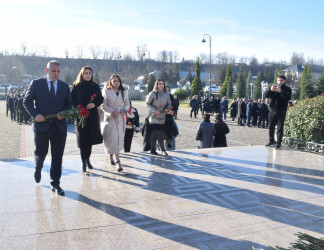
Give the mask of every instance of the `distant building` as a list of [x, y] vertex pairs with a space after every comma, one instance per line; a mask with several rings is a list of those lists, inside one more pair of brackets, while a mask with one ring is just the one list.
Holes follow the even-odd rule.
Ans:
[[[303, 71], [304, 71], [304, 65], [293, 65], [289, 67], [284, 69], [283, 68], [283, 72], [287, 77], [289, 71], [291, 75], [295, 76], [298, 80], [298, 81], [301, 79]], [[310, 65], [311, 67], [311, 71], [312, 81], [316, 81], [320, 78], [323, 71], [324, 71], [324, 67], [319, 65]]]

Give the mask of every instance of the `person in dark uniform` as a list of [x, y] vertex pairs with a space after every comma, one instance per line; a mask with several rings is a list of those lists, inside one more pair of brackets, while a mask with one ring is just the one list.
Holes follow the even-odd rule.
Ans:
[[41, 172], [45, 158], [48, 152], [49, 142], [51, 143], [51, 152], [52, 156], [50, 172], [52, 191], [60, 195], [64, 196], [65, 194], [64, 190], [60, 187], [60, 180], [62, 173], [62, 161], [67, 135], [67, 121], [59, 115], [52, 119], [45, 120], [44, 116], [56, 114], [63, 111], [71, 109], [72, 106], [70, 90], [68, 84], [58, 79], [60, 75], [60, 65], [58, 61], [53, 60], [48, 62], [46, 69], [47, 77], [34, 80], [32, 81], [25, 97], [23, 104], [29, 114], [34, 118], [35, 122], [33, 125], [35, 144], [36, 148], [34, 152], [35, 156], [35, 170], [34, 177], [37, 184], [41, 181]]
[[[288, 102], [291, 98], [291, 88], [286, 85], [286, 78], [283, 74], [277, 77], [277, 84], [271, 86], [271, 89], [265, 92], [265, 97], [271, 99], [269, 106], [269, 142], [265, 146], [275, 146], [276, 149], [280, 149], [283, 135], [284, 124]], [[277, 124], [277, 142], [275, 145], [274, 137], [275, 127]]]
[[231, 105], [230, 104], [231, 114], [232, 121], [234, 121], [236, 116], [237, 116], [238, 106], [237, 102], [236, 102], [234, 98], [233, 101]]
[[255, 99], [252, 105], [253, 106], [252, 115], [252, 126], [257, 126], [258, 121], [259, 109], [258, 105], [258, 101], [259, 100]]
[[124, 141], [124, 152], [130, 152], [131, 148], [132, 141], [134, 133], [134, 132], [139, 133], [140, 129], [139, 124], [139, 115], [137, 109], [133, 107], [131, 101], [129, 101], [130, 103], [130, 107], [126, 114], [126, 127]]
[[265, 123], [266, 117], [268, 114], [268, 107], [265, 103], [264, 100], [260, 100], [262, 101], [258, 104], [259, 110], [258, 127], [259, 129], [262, 125], [262, 128], [265, 128]]
[[90, 162], [90, 158], [92, 150], [92, 145], [99, 144], [103, 142], [103, 138], [100, 129], [99, 115], [98, 108], [103, 102], [103, 97], [99, 85], [93, 81], [93, 70], [88, 66], [86, 66], [81, 69], [72, 89], [71, 93], [73, 106], [77, 106], [80, 105], [87, 108], [90, 113], [88, 118], [85, 118], [85, 126], [78, 126], [79, 119], [75, 119], [75, 128], [77, 139], [77, 144], [80, 149], [80, 153], [82, 162], [82, 171], [86, 173], [86, 168], [93, 169], [93, 167]]

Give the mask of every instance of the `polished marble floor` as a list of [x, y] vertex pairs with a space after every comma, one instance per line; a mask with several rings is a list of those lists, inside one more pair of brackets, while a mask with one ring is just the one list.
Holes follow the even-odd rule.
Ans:
[[317, 237], [324, 237], [324, 156], [307, 153], [285, 150], [276, 150], [260, 146], [211, 149], [174, 151], [169, 153], [169, 157], [153, 156], [145, 152], [139, 153], [121, 154], [124, 173], [118, 173], [115, 167], [110, 166], [106, 155], [93, 155], [92, 162], [96, 168], [85, 174], [80, 173], [81, 163], [78, 156], [65, 156], [63, 164], [64, 168], [61, 185], [66, 192], [66, 197], [57, 196], [50, 191], [49, 165], [51, 160], [48, 156], [42, 174], [42, 181], [37, 185], [33, 178], [34, 166], [32, 158], [0, 160], [0, 249], [240, 249], [266, 249], [270, 246], [288, 247], [290, 242], [296, 241], [296, 232], [305, 232]]

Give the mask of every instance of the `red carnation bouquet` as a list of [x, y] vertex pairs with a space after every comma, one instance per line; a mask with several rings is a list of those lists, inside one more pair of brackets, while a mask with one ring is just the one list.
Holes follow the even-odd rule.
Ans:
[[[73, 107], [72, 109], [59, 112], [60, 113], [44, 116], [45, 120], [56, 118], [58, 114], [59, 115], [63, 118], [69, 119], [73, 119], [77, 118], [81, 121], [78, 122], [78, 126], [80, 126], [83, 128], [86, 124], [85, 118], [88, 118], [90, 114], [86, 107], [82, 107], [81, 105], [76, 106], [78, 107]], [[31, 122], [34, 123], [37, 121], [33, 118], [31, 118]]]
[[92, 100], [90, 102], [94, 101], [94, 100], [96, 96], [95, 92], [90, 98]]

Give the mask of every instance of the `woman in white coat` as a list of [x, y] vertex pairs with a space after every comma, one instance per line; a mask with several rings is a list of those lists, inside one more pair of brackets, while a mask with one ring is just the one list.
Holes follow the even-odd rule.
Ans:
[[[106, 153], [110, 155], [110, 162], [112, 166], [117, 164], [118, 168], [118, 172], [121, 172], [123, 169], [120, 162], [119, 153], [122, 150], [123, 146], [126, 127], [126, 115], [127, 111], [130, 107], [128, 95], [128, 91], [123, 87], [121, 80], [119, 76], [114, 73], [106, 84], [103, 90], [103, 95], [104, 99], [103, 104], [100, 106], [104, 113], [104, 120], [102, 121], [101, 128], [103, 136], [104, 144]], [[114, 153], [116, 158], [116, 164], [113, 158]]]

